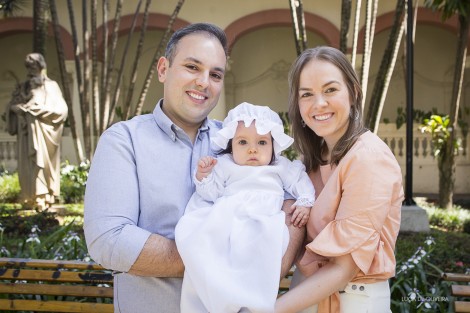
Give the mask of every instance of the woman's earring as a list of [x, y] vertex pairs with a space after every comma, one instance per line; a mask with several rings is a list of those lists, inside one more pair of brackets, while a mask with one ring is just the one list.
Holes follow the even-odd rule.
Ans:
[[304, 129], [306, 126], [306, 124], [302, 118], [301, 123], [301, 125]]

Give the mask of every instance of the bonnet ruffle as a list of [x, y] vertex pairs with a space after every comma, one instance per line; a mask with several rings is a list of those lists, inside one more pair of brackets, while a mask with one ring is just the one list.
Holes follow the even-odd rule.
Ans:
[[220, 149], [226, 149], [229, 140], [234, 137], [239, 121], [244, 123], [245, 127], [249, 127], [254, 120], [257, 133], [260, 135], [264, 135], [270, 132], [273, 139], [274, 154], [278, 155], [293, 143], [294, 139], [284, 133], [284, 129], [282, 121], [278, 114], [266, 106], [261, 106], [255, 105], [245, 102], [243, 102], [230, 111], [229, 112], [223, 123], [223, 128], [217, 132], [216, 136], [212, 138], [212, 142]]

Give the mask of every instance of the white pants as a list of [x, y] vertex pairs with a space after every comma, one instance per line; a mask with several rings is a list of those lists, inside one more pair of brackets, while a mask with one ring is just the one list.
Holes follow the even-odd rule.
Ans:
[[388, 280], [375, 283], [369, 284], [349, 283], [344, 290], [345, 291], [340, 293], [340, 313], [390, 313], [390, 290]]
[[[390, 290], [388, 281], [376, 282], [378, 283], [366, 284], [348, 283], [343, 292], [340, 293], [340, 313], [390, 313]], [[295, 270], [292, 278], [291, 287], [294, 287], [302, 282], [305, 278], [300, 272], [299, 270]], [[317, 313], [317, 305], [315, 305], [296, 313]]]

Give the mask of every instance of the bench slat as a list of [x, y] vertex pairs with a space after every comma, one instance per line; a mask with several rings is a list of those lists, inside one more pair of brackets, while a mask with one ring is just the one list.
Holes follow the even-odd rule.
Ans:
[[[0, 311], [8, 310], [13, 311], [56, 312], [94, 312], [113, 313], [113, 303], [99, 303], [104, 299], [113, 300], [113, 276], [110, 271], [97, 264], [88, 262], [63, 260], [51, 260], [8, 258], [0, 258], [0, 294], [2, 298], [11, 297], [11, 299], [0, 299]], [[71, 299], [72, 297], [77, 297], [76, 301], [62, 301]], [[32, 299], [21, 299], [25, 297]]]
[[13, 269], [9, 268], [7, 269], [0, 269], [0, 279], [21, 280], [41, 281], [56, 282], [68, 282], [85, 283], [83, 282], [92, 283], [100, 283], [113, 284], [113, 275], [108, 273], [84, 272], [61, 271], [43, 270], [19, 269]]
[[290, 278], [284, 277], [286, 278], [281, 279], [279, 288], [281, 291], [285, 291], [289, 290], [290, 285], [291, 281], [291, 278]]
[[14, 300], [0, 299], [0, 309], [9, 310], [16, 310], [18, 311], [23, 310], [28, 311], [51, 312], [75, 312], [79, 313], [84, 312], [109, 313], [113, 313], [114, 312], [112, 304], [94, 303], [69, 302], [67, 301], [48, 301], [26, 300]]
[[35, 259], [17, 258], [13, 259], [12, 258], [0, 258], [0, 266], [20, 268], [27, 267], [50, 268], [55, 269], [60, 268], [69, 269], [92, 270], [104, 270], [103, 267], [95, 263], [79, 261], [67, 260], [51, 260]]
[[456, 301], [455, 300], [454, 305], [455, 312], [462, 313], [466, 312], [470, 312], [470, 302], [460, 301]]
[[470, 285], [452, 285], [452, 295], [457, 296], [459, 296], [470, 297]]
[[113, 289], [108, 287], [87, 286], [79, 285], [56, 285], [46, 284], [8, 283], [0, 284], [0, 294], [20, 294], [43, 295], [56, 295], [84, 297], [100, 297], [113, 298]]
[[[442, 273], [442, 278], [447, 281], [456, 282], [470, 282], [470, 274], [454, 273]], [[470, 285], [460, 285], [455, 283], [451, 285], [451, 291], [453, 296], [460, 297], [470, 297]], [[456, 313], [466, 312], [470, 313], [470, 302], [465, 299], [465, 301], [454, 301], [454, 309]]]
[[442, 276], [443, 279], [448, 281], [465, 282], [470, 282], [470, 274], [451, 273], [443, 273]]

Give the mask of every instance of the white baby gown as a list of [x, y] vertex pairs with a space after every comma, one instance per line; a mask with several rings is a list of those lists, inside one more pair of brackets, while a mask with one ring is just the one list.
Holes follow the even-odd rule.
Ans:
[[275, 164], [263, 166], [240, 166], [235, 164], [230, 153], [220, 157], [211, 174], [200, 182], [195, 179], [196, 191], [188, 203], [185, 213], [176, 226], [175, 237], [177, 247], [185, 265], [181, 304], [181, 313], [209, 312], [214, 313], [249, 312], [256, 313], [273, 312], [279, 286], [281, 262], [289, 241], [289, 235], [282, 207], [286, 191], [296, 198], [299, 205], [312, 206], [314, 198], [314, 188], [305, 171], [304, 165], [299, 161], [292, 162], [281, 156], [277, 156]]

